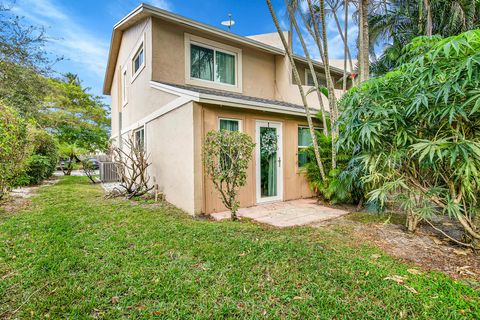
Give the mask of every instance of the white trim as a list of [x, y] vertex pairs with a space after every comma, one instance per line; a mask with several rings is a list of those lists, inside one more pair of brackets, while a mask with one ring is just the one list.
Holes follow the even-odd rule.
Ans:
[[122, 104], [122, 108], [126, 106], [128, 102], [128, 80], [127, 82], [128, 76], [128, 70], [126, 65], [122, 70], [121, 75], [121, 86]]
[[[146, 59], [147, 59], [145, 47], [146, 35], [146, 33], [144, 32], [139, 42], [135, 45], [135, 49], [133, 52], [133, 57], [129, 58], [132, 70], [132, 74], [131, 83], [135, 82], [134, 81], [143, 70], [146, 66]], [[143, 61], [138, 70], [135, 73], [134, 67], [135, 59], [141, 51], [143, 51]]]
[[217, 129], [220, 130], [220, 121], [223, 120], [233, 121], [237, 121], [239, 125], [239, 132], [242, 132], [243, 130], [243, 121], [241, 119], [235, 118], [222, 117], [218, 117], [217, 125]]
[[194, 100], [187, 97], [182, 96], [178, 98], [165, 105], [159, 109], [145, 117], [132, 124], [126, 128], [122, 130], [122, 135], [129, 132], [150, 122], [162, 116], [167, 113], [180, 107]]
[[150, 87], [159, 90], [172, 94], [179, 96], [187, 96], [192, 97], [195, 101], [199, 101], [200, 94], [197, 92], [191, 91], [186, 89], [182, 89], [174, 86], [169, 85], [154, 81], [150, 81]]
[[[243, 79], [242, 72], [242, 49], [234, 47], [187, 33], [185, 33], [184, 36], [185, 58], [185, 80], [186, 84], [196, 85], [210, 88], [242, 93], [243, 88], [242, 79]], [[214, 80], [212, 81], [194, 78], [191, 77], [191, 64], [190, 66], [191, 58], [191, 44], [210, 49], [214, 51]], [[216, 62], [215, 64], [216, 56], [215, 51], [226, 53], [235, 56], [235, 85], [218, 82], [215, 80], [216, 72]]]
[[184, 97], [190, 97], [193, 101], [238, 108], [245, 109], [249, 109], [277, 113], [301, 116], [306, 116], [303, 109], [283, 106], [255, 101], [248, 101], [243, 99], [200, 93], [153, 81], [150, 81], [150, 87], [169, 93]]
[[224, 106], [237, 107], [245, 109], [251, 109], [265, 111], [270, 112], [287, 114], [305, 116], [305, 111], [295, 108], [288, 107], [265, 103], [261, 102], [253, 101], [249, 101], [235, 98], [220, 96], [205, 94], [201, 94], [199, 102], [222, 105]]
[[[260, 120], [256, 120], [255, 132], [256, 148], [256, 179], [256, 203], [261, 203], [277, 201], [283, 201], [283, 186], [284, 182], [283, 177], [283, 169], [284, 165], [283, 156], [283, 124], [279, 122]], [[277, 164], [279, 159], [280, 161], [279, 167], [277, 167], [277, 196], [267, 197], [261, 197], [261, 189], [260, 185], [261, 173], [261, 167], [260, 163], [261, 159], [260, 152], [260, 127], [273, 127], [277, 129], [278, 139], [278, 145], [277, 156], [278, 158], [276, 162]]]
[[146, 124], [143, 125], [133, 130], [132, 131], [133, 136], [135, 145], [136, 143], [136, 139], [135, 134], [140, 131], [143, 130], [143, 149], [145, 152], [147, 148], [145, 147], [147, 146], [146, 141], [146, 132], [145, 127], [146, 129]]

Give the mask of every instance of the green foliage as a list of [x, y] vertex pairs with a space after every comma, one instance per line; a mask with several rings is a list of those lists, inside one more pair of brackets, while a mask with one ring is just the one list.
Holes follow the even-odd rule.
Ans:
[[[247, 221], [236, 223], [228, 221], [216, 223], [203, 219], [194, 219], [167, 203], [146, 204], [118, 199], [105, 199], [102, 188], [90, 183], [86, 177], [62, 177], [57, 184], [39, 190], [39, 195], [32, 198], [32, 205], [21, 213], [6, 217], [0, 213], [0, 272], [4, 276], [0, 283], [0, 313], [6, 318], [30, 319], [37, 318], [64, 319], [94, 318], [111, 319], [398, 319], [480, 319], [480, 292], [459, 279], [453, 279], [441, 273], [424, 270], [419, 274], [410, 274], [412, 265], [384, 254], [376, 247], [359, 241], [350, 229], [308, 228], [271, 228]], [[384, 278], [395, 276], [404, 276], [402, 285]], [[118, 297], [118, 301], [112, 302], [112, 297]]]
[[51, 165], [50, 159], [48, 157], [37, 154], [33, 154], [29, 156], [26, 162], [25, 177], [28, 181], [24, 184], [38, 184], [51, 175], [50, 169]]
[[[54, 58], [47, 50], [47, 39], [43, 27], [38, 27], [25, 23], [24, 19], [16, 14], [9, 5], [2, 2], [0, 7], [0, 99], [19, 112], [21, 116], [27, 119], [31, 119], [38, 116], [42, 107], [44, 99], [50, 89], [46, 77], [51, 74], [51, 66], [60, 59]], [[16, 5], [13, 1], [12, 7]]]
[[62, 81], [50, 79], [49, 82], [52, 89], [45, 101], [47, 107], [38, 119], [39, 124], [43, 127], [48, 128], [57, 138], [60, 143], [73, 144], [89, 151], [104, 150], [106, 149], [109, 136], [109, 126], [110, 124], [106, 107], [100, 98], [89, 93], [81, 85], [77, 78], [72, 79], [72, 75], [68, 76]]
[[[327, 174], [327, 179], [323, 181], [315, 158], [313, 146], [304, 150], [309, 161], [302, 168], [312, 190], [325, 200], [335, 203], [357, 203], [363, 200], [364, 194], [361, 182], [358, 178], [360, 174], [360, 167], [356, 165], [347, 153], [337, 153], [337, 168], [330, 170]], [[332, 154], [332, 140], [331, 136], [325, 136], [322, 132], [316, 131], [317, 139], [321, 158], [325, 168], [331, 168]]]
[[28, 131], [26, 121], [21, 118], [16, 111], [4, 104], [0, 100], [0, 200], [5, 194], [15, 183], [15, 179], [21, 174], [24, 167], [25, 161], [30, 153], [31, 149], [28, 142]]
[[407, 46], [403, 65], [382, 77], [373, 79], [350, 91], [341, 101], [344, 111], [339, 122], [345, 129], [341, 131], [339, 145], [344, 148], [359, 149], [358, 159], [367, 170], [362, 182], [374, 189], [369, 195], [370, 199], [385, 203], [390, 200], [396, 201], [411, 215], [426, 219], [435, 214], [447, 214], [458, 219], [474, 242], [479, 240], [478, 229], [474, 222], [478, 211], [478, 195], [480, 191], [480, 83], [480, 30], [474, 30], [450, 38], [438, 39], [434, 44], [432, 39], [418, 38]]
[[232, 215], [232, 219], [236, 219], [236, 213], [240, 205], [237, 198], [239, 187], [244, 186], [246, 182], [246, 172], [250, 163], [255, 144], [249, 135], [236, 131], [222, 130], [220, 131], [210, 131], [207, 135], [203, 148], [203, 162], [207, 173], [216, 188], [220, 193], [221, 199], [226, 208], [230, 210]]
[[29, 128], [29, 141], [32, 151], [26, 162], [23, 174], [17, 179], [16, 184], [19, 185], [38, 184], [43, 180], [51, 176], [55, 170], [58, 162], [59, 155], [58, 144], [55, 138], [44, 130], [33, 128]]
[[[373, 74], [381, 75], [399, 66], [403, 63], [400, 58], [412, 51], [403, 49], [415, 37], [426, 35], [426, 17], [427, 13], [423, 0], [388, 0], [384, 2], [373, 3], [372, 9], [369, 14], [369, 24], [370, 48], [374, 48], [376, 44], [389, 43], [381, 55], [372, 65]], [[440, 37], [450, 37], [480, 27], [480, 2], [476, 0], [429, 0], [433, 24], [432, 34]], [[424, 43], [428, 38], [422, 40]], [[432, 41], [436, 39], [434, 35]]]
[[90, 151], [80, 147], [75, 143], [69, 144], [71, 143], [62, 142], [59, 146], [59, 157], [63, 160], [64, 164], [61, 168], [65, 175], [70, 175], [73, 169], [77, 168], [79, 163], [81, 162], [80, 157], [88, 153]]

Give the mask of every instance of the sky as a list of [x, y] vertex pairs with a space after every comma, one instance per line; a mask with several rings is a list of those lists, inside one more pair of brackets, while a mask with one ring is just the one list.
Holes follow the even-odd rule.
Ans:
[[[84, 86], [89, 87], [91, 93], [102, 96], [103, 83], [113, 25], [143, 2], [162, 8], [195, 20], [221, 28], [227, 28], [222, 26], [220, 22], [228, 19], [228, 14], [232, 13], [232, 19], [236, 22], [231, 31], [242, 36], [272, 32], [276, 31], [265, 1], [261, 0], [153, 0], [147, 1], [125, 0], [62, 0], [16, 0], [12, 10], [17, 15], [23, 17], [28, 24], [44, 26], [49, 40], [48, 49], [53, 55], [65, 58], [55, 65], [55, 69], [60, 74], [71, 72], [79, 76]], [[343, 44], [334, 21], [330, 19], [327, 26], [327, 36], [329, 43], [330, 58], [343, 59]], [[284, 0], [271, 0], [284, 29], [288, 29], [288, 25]], [[355, 58], [356, 54], [355, 45], [358, 28], [350, 18], [349, 33], [350, 50]], [[318, 55], [313, 40], [307, 40], [311, 55], [318, 59]], [[294, 42], [295, 52], [302, 53], [298, 40]], [[109, 97], [105, 97], [105, 102], [109, 104]], [[343, 12], [340, 23], [343, 27]], [[350, 12], [355, 11], [351, 7]]]

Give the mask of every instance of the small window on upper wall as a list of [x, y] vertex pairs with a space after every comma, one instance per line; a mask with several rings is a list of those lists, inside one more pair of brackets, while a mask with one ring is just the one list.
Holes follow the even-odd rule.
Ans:
[[144, 150], [145, 146], [145, 136], [144, 127], [141, 128], [134, 131], [134, 140], [135, 146], [140, 148], [140, 150]]
[[133, 59], [133, 73], [134, 75], [138, 73], [143, 66], [144, 64], [144, 52], [143, 43], [135, 55]]
[[[304, 166], [310, 161], [310, 158], [308, 152], [308, 148], [312, 146], [313, 145], [309, 127], [302, 126], [298, 126], [298, 167], [300, 168]], [[319, 128], [315, 128], [316, 133], [317, 132], [321, 132]]]
[[[325, 75], [321, 73], [317, 73], [317, 81], [320, 87], [321, 86], [326, 87], [327, 85], [326, 77]], [[314, 86], [314, 83], [312, 75], [310, 71], [311, 70], [306, 69], [306, 85], [310, 86]]]
[[239, 131], [241, 130], [240, 127], [240, 120], [236, 119], [232, 119], [220, 118], [219, 121], [219, 130]]

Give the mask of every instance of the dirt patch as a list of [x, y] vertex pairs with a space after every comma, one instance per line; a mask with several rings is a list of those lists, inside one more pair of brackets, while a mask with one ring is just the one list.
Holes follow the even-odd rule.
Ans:
[[347, 216], [330, 221], [325, 224], [318, 224], [314, 226], [343, 227], [347, 227], [352, 236], [359, 241], [368, 241], [374, 244], [390, 255], [415, 264], [426, 270], [440, 271], [456, 279], [463, 279], [471, 283], [476, 289], [480, 289], [480, 256], [471, 250], [455, 245], [429, 227], [422, 225], [419, 229], [416, 234], [408, 234], [402, 225], [383, 223], [365, 223], [349, 220]]
[[52, 185], [58, 182], [58, 178], [53, 177], [53, 178], [43, 181], [41, 185], [29, 186], [22, 187], [13, 189], [9, 194], [6, 199], [0, 202], [0, 220], [22, 210], [28, 206], [30, 202], [30, 198], [35, 195], [39, 188]]

